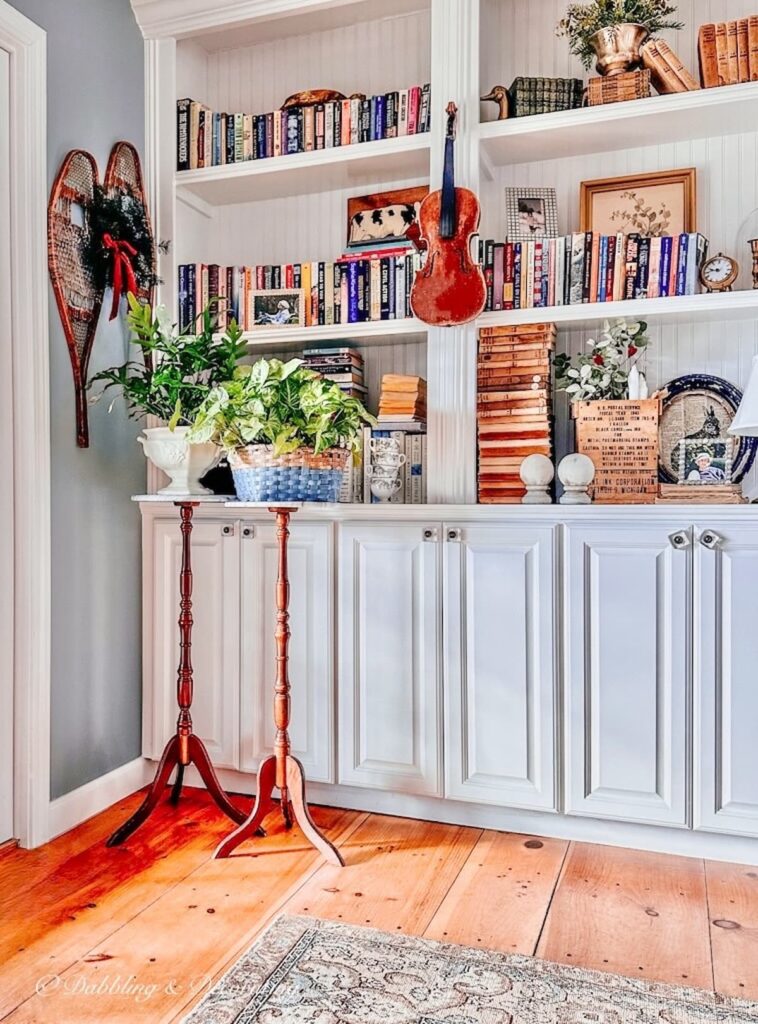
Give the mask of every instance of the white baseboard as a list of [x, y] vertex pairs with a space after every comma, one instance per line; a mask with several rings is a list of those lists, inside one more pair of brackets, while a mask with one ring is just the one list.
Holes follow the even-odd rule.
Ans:
[[154, 765], [146, 759], [139, 757], [88, 783], [52, 801], [49, 808], [49, 840], [71, 829], [147, 784], [150, 780], [154, 771]]

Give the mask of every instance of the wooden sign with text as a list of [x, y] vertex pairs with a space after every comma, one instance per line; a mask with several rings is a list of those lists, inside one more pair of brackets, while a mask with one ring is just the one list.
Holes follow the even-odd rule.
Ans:
[[576, 421], [577, 451], [590, 457], [595, 465], [594, 501], [601, 504], [654, 503], [658, 494], [658, 430], [661, 404], [657, 397], [656, 399], [580, 402], [573, 403], [572, 412]]

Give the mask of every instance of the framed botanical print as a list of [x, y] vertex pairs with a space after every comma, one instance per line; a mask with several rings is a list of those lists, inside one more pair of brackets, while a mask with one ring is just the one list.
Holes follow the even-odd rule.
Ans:
[[640, 174], [582, 182], [580, 197], [580, 230], [597, 232], [603, 235], [612, 235], [620, 232], [651, 237], [688, 233], [697, 231], [696, 180], [696, 168]]
[[550, 238], [558, 236], [556, 190], [551, 188], [537, 188], [526, 186], [505, 188], [506, 210], [506, 233], [508, 241], [521, 242], [543, 238]]

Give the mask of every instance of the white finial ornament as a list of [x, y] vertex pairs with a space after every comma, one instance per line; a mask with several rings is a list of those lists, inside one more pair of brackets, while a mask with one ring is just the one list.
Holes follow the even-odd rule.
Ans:
[[550, 459], [540, 454], [532, 454], [524, 459], [520, 467], [520, 476], [527, 489], [527, 493], [521, 500], [523, 504], [532, 505], [552, 504], [549, 489], [554, 477], [554, 468]]
[[587, 491], [594, 480], [595, 474], [595, 465], [588, 456], [578, 453], [567, 455], [560, 463], [558, 469], [558, 476], [564, 488], [564, 493], [560, 499], [560, 504], [573, 505], [591, 504], [592, 499]]

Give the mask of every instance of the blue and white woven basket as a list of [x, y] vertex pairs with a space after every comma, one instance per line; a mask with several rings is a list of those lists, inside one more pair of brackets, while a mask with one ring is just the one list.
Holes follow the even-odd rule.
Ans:
[[238, 499], [242, 501], [261, 502], [290, 502], [299, 501], [334, 502], [338, 500], [343, 476], [349, 452], [345, 449], [334, 448], [318, 454], [306, 447], [285, 455], [275, 456], [271, 445], [251, 445], [230, 453], [229, 460]]

